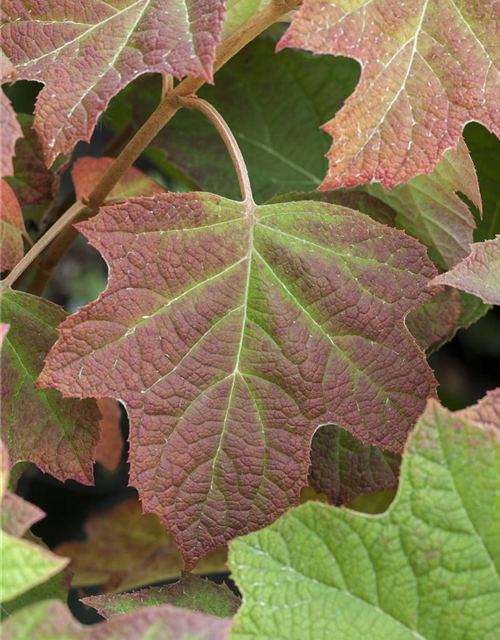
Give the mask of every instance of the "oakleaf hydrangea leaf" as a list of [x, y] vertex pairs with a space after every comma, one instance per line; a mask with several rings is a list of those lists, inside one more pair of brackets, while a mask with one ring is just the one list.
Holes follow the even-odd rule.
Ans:
[[37, 522], [45, 517], [45, 513], [35, 505], [31, 504], [16, 494], [10, 491], [6, 491], [2, 501], [2, 508], [0, 516], [0, 525], [2, 530], [11, 535], [18, 537], [23, 536], [30, 527]]
[[107, 2], [88, 0], [66, 3], [59, 0], [47, 0], [41, 4], [36, 0], [5, 0], [2, 6], [1, 45], [4, 53], [14, 65], [18, 78], [43, 82], [45, 86], [38, 98], [35, 113], [35, 127], [44, 145], [46, 162], [49, 166], [60, 152], [66, 153], [79, 140], [89, 141], [98, 117], [106, 108], [111, 98], [136, 77], [147, 72], [157, 72], [181, 77], [188, 74], [211, 80], [216, 47], [220, 41], [224, 10], [224, 0], [179, 0], [114, 0]]
[[456, 413], [465, 419], [491, 425], [496, 427], [500, 427], [500, 388], [498, 388], [487, 392], [486, 396], [481, 399], [478, 403]]
[[[0, 91], [0, 129], [2, 133], [0, 140], [0, 165], [1, 177], [12, 175], [13, 171], [12, 157], [14, 156], [16, 140], [22, 136], [22, 130], [10, 101], [1, 88]], [[0, 62], [2, 83], [10, 78], [13, 70], [13, 66], [5, 55], [0, 50]]]
[[147, 607], [168, 604], [225, 618], [233, 617], [241, 604], [241, 600], [224, 583], [220, 585], [209, 580], [192, 574], [183, 574], [177, 583], [161, 587], [154, 587], [129, 593], [119, 594], [107, 594], [88, 597], [81, 601], [97, 610], [99, 614], [107, 619], [114, 616], [135, 611]]
[[350, 187], [369, 182], [380, 182], [388, 189], [421, 173], [431, 173], [446, 150], [457, 146], [466, 123], [472, 120], [478, 121], [498, 136], [500, 132], [500, 112], [497, 107], [500, 94], [500, 67], [498, 59], [498, 41], [499, 19], [497, 0], [413, 0], [397, 3], [379, 0], [306, 0], [294, 17], [278, 48], [297, 47], [324, 54], [345, 55], [357, 59], [362, 66], [362, 75], [356, 90], [333, 120], [323, 127], [335, 139], [329, 153], [330, 167], [323, 188]]
[[[70, 570], [74, 573], [72, 587], [82, 587], [106, 584], [108, 590], [123, 591], [158, 582], [164, 582], [180, 576], [183, 566], [183, 560], [172, 539], [156, 516], [152, 514], [143, 514], [140, 502], [134, 497], [105, 512], [93, 514], [84, 525], [87, 541], [64, 542], [55, 549], [56, 554], [71, 557]], [[194, 569], [196, 573], [217, 573], [226, 572], [226, 549], [216, 549], [203, 558]]]
[[16, 197], [14, 193], [5, 180], [1, 180], [0, 187], [0, 271], [10, 270], [20, 261], [24, 254], [23, 237], [23, 233], [25, 229], [21, 209]]
[[456, 287], [466, 292], [479, 297], [486, 303], [500, 305], [500, 235], [495, 239], [473, 244], [470, 255], [451, 270], [438, 276], [433, 280], [433, 284], [444, 284]]
[[[77, 160], [74, 164], [71, 170], [71, 175], [74, 183], [76, 199], [80, 200], [84, 197], [89, 195], [93, 188], [98, 183], [102, 176], [110, 167], [113, 163], [115, 159], [106, 157], [98, 158], [85, 157]], [[162, 186], [150, 178], [136, 167], [130, 167], [116, 184], [108, 195], [107, 200], [137, 196], [148, 196], [167, 191]]]
[[291, 640], [311, 637], [311, 623], [315, 640], [366, 640], [497, 640], [500, 626], [500, 551], [498, 533], [500, 529], [500, 432], [497, 426], [479, 424], [448, 411], [432, 400], [409, 438], [403, 459], [400, 486], [395, 500], [384, 514], [375, 517], [311, 502], [289, 512], [268, 528], [236, 540], [230, 546], [229, 562], [233, 577], [243, 594], [243, 605], [234, 622], [231, 638], [248, 640], [266, 637], [285, 637]]
[[403, 323], [408, 312], [429, 298], [424, 288], [435, 272], [422, 244], [353, 210], [320, 202], [295, 202], [259, 207], [201, 193], [165, 194], [104, 207], [99, 215], [78, 226], [111, 267], [107, 291], [59, 326], [60, 338], [48, 356], [39, 383], [75, 397], [108, 396], [118, 398], [126, 405], [131, 425], [130, 442], [131, 484], [137, 488], [145, 510], [159, 514], [181, 549], [189, 569], [213, 547], [222, 546], [234, 536], [264, 526], [299, 501], [300, 487], [306, 483], [311, 438], [318, 425], [334, 423], [364, 441], [399, 453], [409, 431], [435, 389], [435, 381], [423, 355]]
[[33, 115], [19, 114], [18, 119], [22, 129], [23, 137], [16, 142], [15, 149], [15, 155], [13, 159], [13, 175], [6, 179], [17, 197], [26, 221], [30, 219], [39, 222], [54, 204], [58, 194], [61, 176], [67, 167], [71, 159], [71, 154], [60, 155], [49, 169], [45, 165], [43, 147], [36, 132], [33, 127]]
[[100, 414], [94, 400], [79, 401], [63, 399], [57, 391], [35, 388], [35, 382], [43, 366], [43, 361], [57, 336], [56, 328], [65, 317], [64, 311], [55, 304], [22, 292], [7, 290], [1, 295], [1, 321], [11, 324], [1, 352], [2, 380], [1, 427], [2, 438], [8, 445], [12, 464], [25, 460], [32, 462], [42, 470], [63, 481], [70, 478], [86, 484], [93, 484], [93, 465], [96, 447], [99, 437], [99, 424]]
[[399, 456], [370, 445], [364, 444], [344, 430], [334, 425], [327, 425], [318, 430], [313, 439], [311, 450], [311, 466], [309, 474], [311, 484], [315, 490], [327, 496], [330, 502], [336, 505], [341, 505], [351, 501], [362, 494], [373, 493], [396, 488], [398, 483], [400, 460]]
[[472, 160], [464, 141], [460, 140], [457, 149], [448, 150], [430, 175], [420, 175], [388, 192], [379, 184], [365, 186], [368, 192], [387, 203], [397, 212], [396, 219], [397, 226], [422, 242], [431, 250], [431, 257], [444, 267], [450, 268], [468, 255], [473, 238], [475, 222], [467, 204], [460, 198], [459, 193], [464, 194], [481, 212], [482, 204], [478, 181]]
[[167, 605], [148, 608], [125, 615], [117, 616], [106, 622], [92, 626], [82, 625], [73, 618], [68, 608], [58, 601], [49, 600], [24, 608], [16, 613], [2, 625], [2, 640], [27, 640], [43, 638], [55, 640], [226, 640], [231, 621], [186, 610]]

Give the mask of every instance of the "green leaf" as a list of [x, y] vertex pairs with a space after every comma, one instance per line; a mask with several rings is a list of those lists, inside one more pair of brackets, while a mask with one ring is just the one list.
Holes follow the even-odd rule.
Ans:
[[432, 259], [445, 268], [451, 268], [468, 255], [473, 238], [475, 223], [474, 218], [468, 206], [458, 194], [463, 193], [480, 210], [482, 209], [481, 198], [475, 168], [465, 143], [460, 139], [457, 149], [448, 150], [430, 175], [422, 174], [388, 191], [379, 184], [367, 185], [363, 189], [390, 205], [396, 212], [396, 226], [403, 229], [428, 247]]
[[126, 404], [131, 425], [130, 438], [131, 484], [138, 489], [144, 509], [157, 514], [174, 536], [190, 569], [209, 550], [244, 532], [264, 526], [299, 501], [300, 488], [307, 481], [311, 437], [320, 424], [336, 424], [368, 443], [397, 452], [402, 449], [408, 433], [435, 389], [435, 380], [423, 354], [407, 330], [404, 320], [409, 312], [430, 297], [424, 288], [435, 272], [423, 246], [410, 237], [349, 209], [323, 202], [303, 201], [257, 207], [250, 201], [242, 203], [203, 193], [166, 193], [102, 208], [99, 215], [78, 226], [111, 267], [108, 288], [100, 297], [59, 326], [60, 338], [47, 358], [39, 383], [78, 397], [116, 397]]
[[10, 324], [10, 330], [5, 338], [1, 354], [3, 394], [1, 427], [2, 437], [8, 444], [12, 464], [25, 459], [34, 463], [42, 470], [63, 481], [70, 478], [86, 484], [93, 484], [93, 464], [96, 446], [99, 439], [99, 425], [100, 415], [94, 400], [77, 401], [62, 398], [59, 392], [36, 388], [35, 384], [47, 354], [57, 337], [56, 326], [60, 324], [66, 315], [60, 307], [43, 299], [21, 292], [8, 290], [1, 295], [1, 321]]
[[206, 579], [190, 574], [183, 574], [177, 583], [161, 587], [154, 587], [130, 593], [118, 594], [107, 594], [85, 598], [81, 601], [97, 610], [100, 615], [107, 619], [120, 614], [129, 613], [151, 606], [161, 606], [167, 604], [224, 618], [232, 618], [242, 602], [225, 584], [220, 585]]
[[[243, 605], [234, 622], [231, 638], [248, 640], [272, 637], [302, 640], [308, 636], [318, 640], [367, 640], [497, 640], [500, 626], [500, 442], [499, 422], [495, 427], [479, 424], [462, 415], [450, 413], [435, 401], [431, 401], [408, 441], [403, 460], [400, 485], [396, 499], [384, 514], [374, 517], [318, 503], [308, 503], [289, 512], [268, 528], [231, 542], [229, 561], [233, 577], [243, 594]], [[499, 410], [498, 393], [487, 396], [486, 404]]]
[[36, 586], [46, 581], [64, 568], [68, 563], [68, 559], [59, 557], [41, 547], [24, 540], [16, 538], [4, 532], [1, 532], [1, 558], [2, 572], [0, 580], [0, 602], [8, 601]]
[[[320, 183], [326, 170], [327, 162], [324, 156], [328, 148], [329, 138], [320, 128], [333, 108], [338, 109], [354, 88], [359, 76], [359, 67], [354, 60], [313, 57], [302, 52], [290, 51], [275, 53], [275, 39], [268, 36], [253, 41], [217, 73], [214, 86], [205, 86], [197, 93], [219, 110], [235, 135], [244, 155], [251, 175], [254, 195], [258, 202], [266, 201], [273, 196], [296, 189], [305, 191], [315, 189]], [[232, 198], [239, 198], [239, 191], [231, 161], [218, 134], [212, 125], [199, 113], [183, 108], [156, 138], [152, 145], [165, 151], [167, 159], [179, 166], [205, 190]], [[144, 86], [130, 97], [136, 104], [136, 118], [141, 123], [155, 106], [159, 98], [159, 85], [148, 84], [149, 89]]]

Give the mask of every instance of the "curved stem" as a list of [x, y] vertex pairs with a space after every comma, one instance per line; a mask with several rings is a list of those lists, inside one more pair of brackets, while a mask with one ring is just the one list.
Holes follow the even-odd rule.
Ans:
[[66, 212], [38, 241], [17, 264], [8, 275], [0, 284], [1, 289], [5, 289], [11, 287], [14, 283], [56, 236], [66, 227], [70, 224], [85, 218], [88, 207], [81, 202], [77, 202], [71, 207]]
[[207, 117], [215, 127], [223, 139], [232, 161], [238, 178], [243, 201], [253, 203], [253, 196], [247, 168], [242, 154], [238, 144], [231, 130], [221, 115], [211, 104], [204, 100], [196, 97], [181, 97], [179, 100], [181, 106], [197, 110]]
[[[188, 76], [163, 98], [156, 110], [128, 143], [88, 197], [88, 207], [86, 218], [95, 214], [113, 188], [123, 175], [180, 107], [178, 98], [191, 96], [206, 82], [202, 79]], [[256, 14], [223, 42], [217, 49], [213, 72], [218, 71], [224, 64], [257, 36], [283, 16], [300, 6], [302, 0], [273, 0], [261, 11]], [[35, 277], [28, 290], [37, 295], [41, 294], [59, 261], [77, 236], [77, 232], [71, 227], [64, 230], [48, 250], [41, 261]]]

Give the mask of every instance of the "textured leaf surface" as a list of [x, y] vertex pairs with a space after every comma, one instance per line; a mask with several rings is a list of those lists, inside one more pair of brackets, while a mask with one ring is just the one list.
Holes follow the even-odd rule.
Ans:
[[59, 191], [60, 179], [70, 160], [70, 155], [61, 155], [49, 170], [45, 165], [43, 147], [33, 126], [33, 117], [25, 114], [19, 114], [18, 119], [22, 129], [23, 137], [16, 142], [15, 149], [15, 156], [13, 160], [13, 175], [7, 179], [18, 200], [23, 212], [25, 220], [32, 219], [38, 222], [53, 205]]
[[461, 139], [456, 150], [448, 150], [432, 173], [415, 177], [405, 184], [400, 185], [388, 192], [380, 185], [369, 185], [365, 187], [371, 194], [384, 201], [397, 212], [396, 224], [430, 248], [432, 258], [444, 267], [450, 268], [468, 255], [473, 238], [475, 222], [467, 204], [462, 200], [458, 193], [464, 194], [481, 211], [482, 205], [475, 168], [465, 143]]
[[[142, 514], [141, 505], [135, 497], [108, 511], [91, 516], [85, 524], [87, 540], [63, 543], [55, 550], [59, 555], [71, 557], [70, 569], [74, 572], [72, 587], [79, 587], [106, 584], [108, 590], [122, 591], [158, 582], [164, 582], [180, 575], [183, 567], [183, 560], [172, 539], [156, 516], [152, 514]], [[196, 573], [220, 573], [226, 571], [226, 549], [216, 549], [202, 559], [195, 569]]]
[[406, 322], [408, 328], [420, 346], [429, 354], [439, 347], [445, 338], [453, 334], [460, 320], [462, 305], [460, 294], [454, 289], [447, 286], [444, 291], [440, 292], [432, 299], [410, 313]]
[[[81, 200], [83, 196], [88, 196], [94, 187], [114, 162], [114, 158], [103, 157], [99, 158], [84, 157], [77, 160], [72, 168], [71, 173], [75, 188], [76, 199]], [[124, 198], [134, 196], [149, 196], [166, 191], [163, 187], [135, 167], [130, 167], [123, 176], [113, 188], [106, 199], [111, 200], [117, 198]]]
[[[15, 112], [8, 98], [0, 88], [0, 129], [2, 133], [0, 140], [0, 168], [2, 176], [9, 176], [13, 174], [13, 168], [12, 159], [14, 155], [16, 142], [18, 138], [22, 136], [21, 126], [17, 120]], [[6, 80], [6, 75], [10, 73], [9, 66], [4, 64], [5, 58], [0, 52], [2, 64], [2, 78]]]
[[385, 452], [376, 447], [364, 444], [344, 430], [331, 424], [321, 428], [315, 435], [312, 442], [311, 455], [310, 482], [315, 490], [327, 496], [330, 502], [336, 505], [341, 505], [351, 501], [360, 495], [397, 488], [400, 463], [400, 457], [389, 452]]
[[2, 571], [0, 579], [0, 602], [8, 601], [42, 583], [61, 571], [67, 564], [69, 560], [57, 556], [44, 548], [22, 539], [17, 538], [2, 531], [1, 536], [1, 559]]
[[498, 388], [487, 392], [486, 396], [481, 399], [478, 403], [456, 413], [465, 419], [491, 425], [495, 427], [500, 427], [500, 388]]
[[89, 0], [68, 3], [57, 0], [48, 0], [41, 4], [36, 0], [4, 0], [2, 8], [2, 50], [12, 62], [20, 79], [41, 81], [45, 86], [38, 98], [35, 113], [35, 127], [44, 146], [47, 165], [51, 164], [59, 152], [65, 153], [80, 140], [89, 140], [99, 115], [104, 111], [111, 98], [136, 77], [147, 72], [158, 72], [180, 77], [188, 74], [211, 80], [216, 47], [220, 41], [224, 10], [223, 0], [204, 0], [198, 3], [191, 0], [115, 0], [108, 2]]
[[308, 503], [286, 514], [269, 528], [234, 541], [230, 549], [230, 568], [245, 600], [234, 624], [231, 638], [287, 637], [291, 640], [311, 637], [311, 623], [315, 639], [371, 640], [496, 640], [500, 623], [500, 551], [498, 535], [500, 524], [500, 443], [498, 427], [480, 425], [452, 414], [432, 400], [408, 441], [403, 460], [400, 487], [396, 498], [387, 512], [375, 517], [338, 509], [319, 503]]
[[139, 490], [144, 509], [158, 514], [173, 534], [190, 567], [211, 548], [223, 545], [234, 536], [263, 526], [299, 501], [300, 487], [306, 483], [311, 438], [318, 425], [334, 423], [366, 442], [400, 452], [408, 432], [435, 389], [435, 381], [422, 353], [405, 328], [404, 319], [408, 312], [430, 297], [423, 289], [435, 271], [422, 246], [412, 239], [351, 210], [319, 202], [303, 202], [254, 207], [209, 194], [164, 194], [103, 208], [99, 215], [79, 227], [111, 267], [108, 288], [100, 298], [66, 320], [59, 329], [61, 337], [48, 357], [39, 382], [73, 396], [113, 396], [125, 402], [131, 423], [131, 484]]
[[[220, 111], [238, 140], [250, 171], [255, 199], [260, 202], [293, 189], [312, 190], [319, 185], [327, 169], [327, 162], [324, 156], [328, 149], [329, 137], [318, 128], [334, 110], [338, 108], [353, 90], [359, 75], [359, 66], [353, 60], [336, 60], [329, 57], [314, 59], [303, 52], [287, 51], [275, 54], [275, 40], [269, 36], [254, 41], [228, 63], [217, 73], [215, 86], [205, 86], [197, 93]], [[201, 114], [185, 109], [179, 112], [154, 141], [153, 145], [165, 151], [166, 157], [185, 171], [205, 190], [232, 198], [239, 198], [239, 190], [230, 159], [216, 130]], [[160, 86], [150, 83], [128, 97], [135, 104], [137, 121], [142, 123], [158, 102]]]
[[481, 243], [472, 244], [470, 255], [451, 270], [436, 277], [433, 282], [437, 284], [444, 284], [456, 287], [462, 290], [479, 297], [486, 303], [500, 305], [500, 236], [493, 240], [487, 240]]
[[56, 327], [66, 317], [61, 308], [45, 300], [21, 292], [8, 290], [1, 296], [1, 320], [11, 324], [1, 352], [2, 374], [1, 432], [3, 438], [8, 444], [12, 464], [24, 460], [32, 462], [42, 470], [63, 481], [70, 478], [86, 484], [92, 484], [95, 449], [99, 436], [99, 425], [100, 414], [93, 400], [79, 401], [63, 399], [57, 391], [35, 388], [35, 382], [43, 366], [44, 359], [57, 337]]
[[500, 91], [500, 64], [498, 54], [499, 19], [497, 0], [409, 0], [396, 6], [387, 0], [306, 0], [279, 45], [302, 48], [318, 53], [351, 56], [362, 64], [362, 75], [356, 90], [333, 120], [323, 127], [335, 139], [329, 153], [330, 167], [323, 188], [349, 187], [369, 182], [380, 182], [389, 189], [421, 173], [431, 173], [447, 149], [456, 148], [466, 122], [473, 120], [481, 123], [496, 135], [500, 135], [500, 113], [497, 108]]
[[0, 271], [7, 270], [11, 270], [24, 255], [23, 239], [22, 235], [25, 230], [21, 209], [14, 193], [5, 180], [2, 180], [0, 184]]
[[83, 626], [72, 617], [68, 608], [58, 601], [46, 601], [21, 610], [5, 622], [2, 629], [2, 640], [30, 640], [43, 638], [49, 640], [202, 640], [224, 640], [229, 630], [230, 621], [195, 612], [178, 609], [168, 605], [146, 609], [130, 614], [116, 617], [107, 622], [90, 626]]
[[[432, 299], [410, 312], [406, 320], [406, 325], [421, 347], [427, 351], [431, 351], [457, 328], [461, 308], [460, 297], [450, 287], [446, 292], [438, 292]], [[360, 211], [378, 222], [394, 227], [396, 226], [397, 214], [395, 209], [378, 197], [361, 190], [337, 189], [333, 190], [306, 192], [294, 192], [275, 197], [270, 200], [265, 204], [277, 204], [287, 202], [310, 200], [336, 204]], [[381, 189], [382, 198], [388, 195], [386, 191]], [[391, 204], [395, 203], [398, 209], [398, 200], [394, 198]], [[448, 195], [445, 189], [443, 195], [445, 202]], [[409, 200], [407, 204], [410, 210], [414, 210]], [[436, 208], [436, 215], [442, 213], [440, 209]], [[432, 180], [433, 176], [425, 177], [428, 181]], [[399, 189], [397, 187], [391, 194]], [[443, 212], [447, 208], [443, 206]]]
[[203, 578], [190, 574], [183, 574], [179, 582], [162, 587], [154, 587], [130, 593], [118, 594], [109, 594], [88, 597], [81, 601], [97, 610], [99, 614], [107, 619], [120, 614], [129, 613], [150, 606], [159, 606], [167, 604], [224, 618], [230, 618], [234, 616], [242, 601], [224, 584], [220, 585]]
[[96, 450], [95, 458], [107, 471], [115, 472], [121, 460], [124, 448], [124, 442], [120, 424], [121, 416], [121, 409], [119, 405], [115, 400], [108, 398], [102, 398], [98, 400], [98, 406], [103, 418], [99, 421], [100, 437]]

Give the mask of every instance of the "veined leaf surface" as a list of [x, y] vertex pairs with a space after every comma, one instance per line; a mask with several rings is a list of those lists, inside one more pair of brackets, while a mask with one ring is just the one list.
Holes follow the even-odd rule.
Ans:
[[239, 203], [209, 194], [168, 194], [104, 207], [98, 216], [78, 226], [111, 267], [108, 288], [100, 298], [66, 320], [59, 329], [61, 336], [47, 358], [39, 383], [75, 397], [108, 396], [123, 400], [131, 422], [131, 484], [138, 488], [145, 510], [157, 513], [173, 534], [190, 568], [207, 551], [242, 533], [262, 527], [299, 501], [300, 487], [306, 483], [311, 437], [320, 424], [334, 423], [364, 441], [399, 453], [427, 398], [435, 393], [435, 381], [423, 355], [403, 323], [408, 312], [429, 298], [424, 288], [435, 271], [420, 243], [353, 210], [320, 202], [305, 201], [258, 207], [251, 203]]

